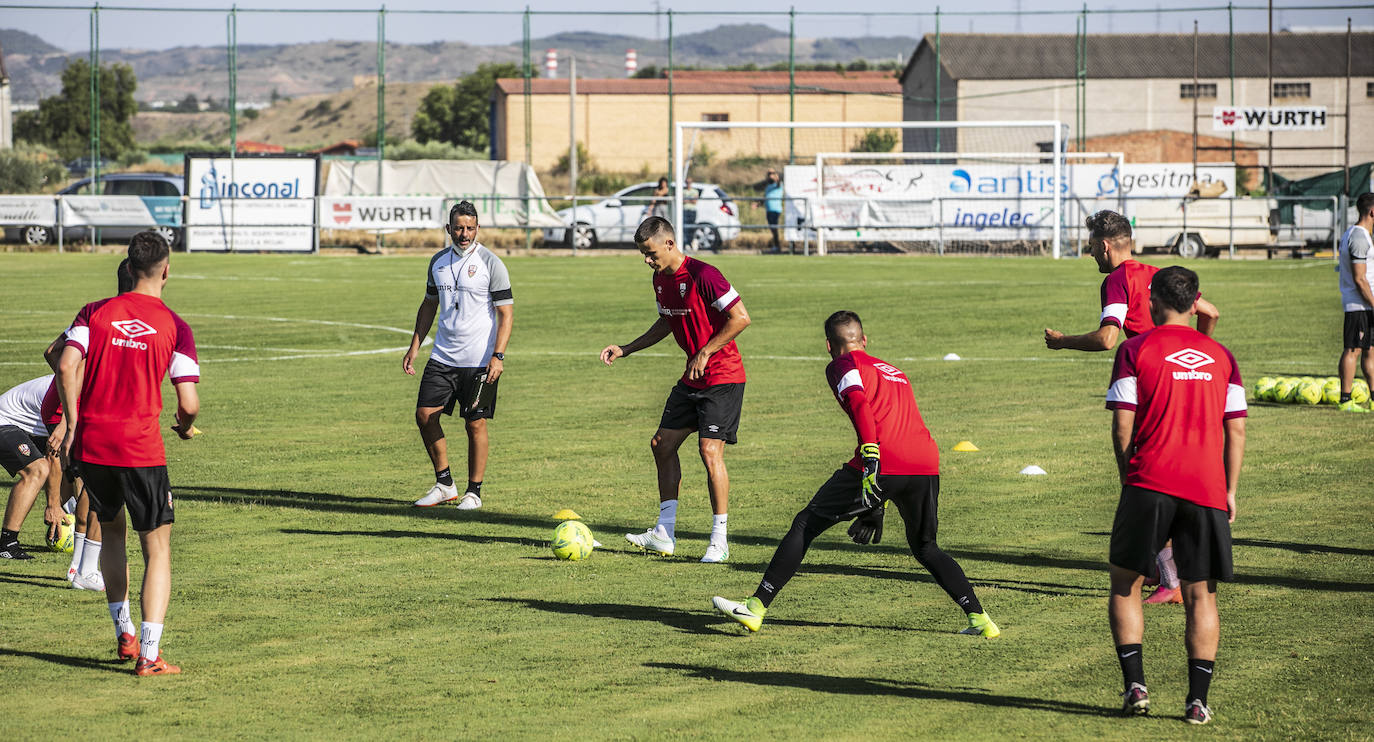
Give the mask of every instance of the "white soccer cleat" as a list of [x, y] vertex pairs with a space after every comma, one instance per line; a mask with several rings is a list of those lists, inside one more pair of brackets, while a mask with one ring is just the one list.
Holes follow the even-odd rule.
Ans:
[[95, 571], [85, 575], [77, 574], [71, 579], [72, 588], [101, 592], [105, 592], [105, 583], [103, 579], [103, 574], [99, 571]]
[[455, 507], [459, 510], [475, 510], [480, 508], [482, 504], [481, 497], [471, 492], [465, 492]]
[[706, 552], [700, 561], [703, 563], [722, 563], [728, 560], [729, 556], [729, 551], [728, 544], [724, 542], [717, 542], [713, 540], [708, 545]]
[[456, 489], [456, 485], [445, 485], [436, 483], [423, 497], [414, 502], [414, 506], [419, 507], [430, 507], [439, 505], [459, 498], [459, 494]]
[[673, 556], [675, 549], [675, 539], [669, 536], [666, 530], [659, 524], [642, 534], [626, 534], [624, 538], [632, 544], [648, 552], [655, 552], [665, 556]]
[[760, 629], [766, 610], [757, 598], [752, 597], [742, 602], [731, 601], [720, 596], [712, 597], [712, 606], [719, 612], [731, 618], [741, 624], [751, 632], [756, 632]]

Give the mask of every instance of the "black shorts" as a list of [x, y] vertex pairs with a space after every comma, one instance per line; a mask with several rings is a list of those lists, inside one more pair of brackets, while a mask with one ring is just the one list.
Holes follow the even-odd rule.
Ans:
[[34, 461], [45, 457], [47, 439], [33, 436], [17, 426], [5, 425], [0, 427], [0, 465], [13, 477]]
[[767, 211], [766, 214], [767, 223], [772, 227], [777, 227], [780, 220], [781, 212]]
[[729, 444], [735, 444], [741, 413], [745, 383], [730, 383], [713, 385], [700, 389], [696, 389], [679, 380], [671, 391], [664, 408], [659, 427], [665, 429], [695, 428], [700, 438], [719, 439]]
[[1344, 315], [1343, 348], [1370, 350], [1374, 333], [1374, 310], [1346, 311]]
[[[938, 529], [938, 509], [939, 475], [884, 475], [880, 474], [877, 481], [883, 500], [889, 500], [895, 504], [905, 524], [908, 538], [914, 544], [936, 541]], [[833, 522], [848, 520], [862, 514], [865, 510], [860, 502], [861, 472], [848, 466], [838, 469], [819, 489], [805, 508], [818, 516]]]
[[1220, 580], [1230, 582], [1233, 578], [1230, 529], [1227, 512], [1136, 486], [1124, 486], [1121, 494], [1112, 529], [1109, 557], [1110, 564], [1142, 574], [1150, 574], [1155, 564], [1155, 556], [1169, 539], [1173, 538], [1173, 555], [1180, 579], [1190, 581]]
[[90, 505], [95, 511], [100, 522], [105, 523], [115, 520], [123, 506], [128, 508], [130, 524], [134, 530], [141, 532], [151, 531], [160, 526], [174, 522], [172, 493], [165, 465], [145, 467], [119, 467], [81, 462], [80, 467], [85, 489], [89, 496]]
[[419, 388], [417, 407], [443, 407], [443, 414], [452, 415], [456, 407], [466, 420], [487, 419], [495, 418], [496, 394], [499, 378], [490, 385], [491, 404], [471, 411], [465, 409], [474, 401], [480, 380], [486, 372], [486, 367], [451, 367], [431, 359], [425, 366]]

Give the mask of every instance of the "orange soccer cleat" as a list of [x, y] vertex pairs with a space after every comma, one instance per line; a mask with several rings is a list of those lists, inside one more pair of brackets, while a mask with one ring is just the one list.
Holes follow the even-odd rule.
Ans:
[[138, 640], [134, 635], [126, 633], [119, 633], [117, 639], [118, 644], [117, 651], [117, 656], [122, 661], [129, 661], [137, 659], [140, 653], [140, 646]]
[[143, 677], [157, 675], [181, 674], [181, 667], [166, 663], [164, 659], [160, 656], [154, 660], [150, 661], [144, 658], [140, 657], [137, 663], [134, 671], [137, 676]]

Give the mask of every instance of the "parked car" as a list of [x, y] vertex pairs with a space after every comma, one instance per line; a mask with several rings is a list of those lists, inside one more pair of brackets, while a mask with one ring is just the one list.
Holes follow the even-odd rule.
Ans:
[[[158, 224], [154, 226], [111, 226], [98, 228], [102, 240], [127, 240], [136, 233], [149, 228], [159, 232], [173, 248], [180, 247], [183, 238], [181, 197], [183, 193], [183, 181], [182, 177], [156, 173], [113, 173], [100, 175], [99, 189], [93, 189], [90, 177], [80, 180], [61, 190], [58, 195], [101, 195], [145, 197], [145, 205]], [[28, 225], [6, 228], [6, 239], [14, 239], [27, 245], [40, 245], [56, 242], [56, 228], [51, 225]], [[75, 225], [64, 228], [63, 239], [75, 241], [91, 238], [92, 227]]]
[[1127, 207], [1127, 215], [1132, 219], [1136, 251], [1157, 250], [1174, 253], [1184, 258], [1213, 257], [1232, 243], [1240, 247], [1267, 247], [1275, 243], [1270, 221], [1271, 200], [1263, 198], [1198, 198], [1194, 199], [1147, 199], [1131, 200]]
[[[570, 247], [589, 248], [601, 243], [632, 243], [635, 231], [648, 214], [656, 183], [646, 182], [626, 188], [603, 200], [558, 211], [557, 215], [568, 227], [546, 228], [543, 235], [546, 242], [560, 242]], [[690, 247], [700, 250], [716, 250], [725, 242], [736, 238], [741, 230], [737, 206], [723, 190], [713, 184], [693, 183], [692, 187], [698, 192], [694, 208], [689, 200], [684, 202], [684, 210], [689, 221], [684, 228], [685, 239]], [[671, 199], [663, 213], [668, 215], [672, 209]]]

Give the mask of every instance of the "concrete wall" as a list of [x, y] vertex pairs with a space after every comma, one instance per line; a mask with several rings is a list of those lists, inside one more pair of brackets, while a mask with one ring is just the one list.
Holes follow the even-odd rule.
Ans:
[[[671, 139], [666, 95], [578, 94], [576, 105], [577, 135], [598, 169], [610, 172], [647, 172], [655, 177], [670, 170], [669, 150]], [[674, 116], [680, 121], [703, 121], [707, 114], [727, 114], [729, 121], [788, 121], [789, 103], [787, 94], [675, 95]], [[797, 95], [795, 121], [900, 121], [903, 115], [900, 97], [864, 94]], [[549, 170], [569, 149], [569, 103], [567, 95], [533, 95], [532, 100], [532, 165], [539, 171]], [[745, 156], [784, 157], [788, 155], [788, 130], [737, 129], [720, 131], [702, 131], [697, 140], [697, 152], [705, 145], [717, 160]], [[498, 159], [523, 160], [525, 151], [524, 133], [525, 107], [521, 95], [498, 95], [495, 102], [495, 154]], [[810, 157], [821, 151], [849, 151], [864, 133], [864, 129], [835, 129], [795, 132], [795, 152], [798, 157]]]

